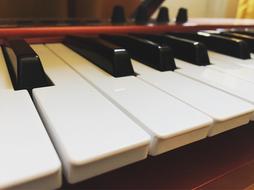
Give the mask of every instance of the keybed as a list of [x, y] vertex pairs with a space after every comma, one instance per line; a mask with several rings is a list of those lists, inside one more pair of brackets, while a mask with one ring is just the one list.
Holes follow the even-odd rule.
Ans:
[[[0, 158], [0, 163], [7, 163], [0, 172], [0, 188], [31, 188], [39, 185], [44, 189], [52, 189], [60, 187], [62, 183], [61, 175], [63, 174], [68, 183], [77, 183], [130, 164], [169, 152], [176, 151], [200, 142], [204, 142], [239, 129], [253, 120], [254, 108], [254, 87], [253, 68], [254, 64], [250, 41], [246, 41], [246, 35], [251, 39], [253, 30], [232, 30], [202, 31], [202, 36], [194, 31], [199, 27], [192, 26], [189, 22], [186, 30], [193, 32], [177, 34], [164, 26], [153, 27], [145, 26], [116, 26], [111, 29], [121, 31], [116, 35], [109, 34], [110, 28], [102, 27], [98, 29], [99, 35], [91, 38], [88, 34], [94, 29], [89, 27], [71, 28], [66, 27], [56, 28], [54, 35], [62, 34], [61, 36], [48, 38], [52, 42], [34, 39], [17, 41], [6, 41], [0, 53], [0, 96], [5, 106], [1, 107], [0, 111], [4, 118], [10, 118], [11, 109], [16, 120], [1, 119], [2, 149], [13, 149], [5, 152], [6, 156]], [[30, 36], [31, 29], [17, 29], [23, 37]], [[0, 29], [0, 33], [9, 31], [11, 36], [17, 33], [10, 29]], [[53, 27], [41, 33], [49, 34]], [[18, 131], [22, 129], [18, 136], [10, 131]], [[17, 155], [23, 151], [27, 154], [21, 157]], [[239, 37], [235, 33], [245, 35], [245, 39]], [[11, 106], [6, 113], [7, 103]], [[27, 172], [23, 173], [24, 167], [28, 167]], [[11, 171], [17, 174], [11, 178]], [[29, 49], [29, 54], [21, 49]], [[22, 106], [26, 112], [19, 111]], [[13, 136], [9, 139], [4, 137], [7, 135]], [[64, 38], [65, 33], [72, 34]], [[33, 143], [39, 148], [34, 149]], [[181, 26], [174, 26], [176, 30]], [[34, 30], [41, 31], [41, 27]], [[38, 42], [33, 44], [28, 42]]]

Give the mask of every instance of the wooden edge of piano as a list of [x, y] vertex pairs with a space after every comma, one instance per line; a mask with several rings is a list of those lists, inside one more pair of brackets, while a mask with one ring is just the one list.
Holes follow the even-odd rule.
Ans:
[[88, 26], [62, 26], [24, 27], [0, 27], [0, 36], [3, 38], [10, 38], [15, 37], [25, 38], [29, 43], [58, 42], [62, 40], [64, 36], [69, 34], [78, 35], [80, 34], [85, 35], [94, 35], [102, 33], [108, 33], [125, 34], [130, 32], [135, 33], [151, 33], [158, 32], [156, 33], [177, 32], [191, 32], [203, 30], [212, 30], [220, 28], [226, 29], [235, 28], [250, 28], [254, 27], [254, 21], [251, 19], [192, 19], [187, 23], [183, 24], [155, 25], [132, 25], [134, 24], [126, 25], [110, 25]]

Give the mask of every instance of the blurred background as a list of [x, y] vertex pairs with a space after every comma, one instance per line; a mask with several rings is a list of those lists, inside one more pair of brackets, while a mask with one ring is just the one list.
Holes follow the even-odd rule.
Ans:
[[[118, 5], [122, 5], [125, 7], [127, 15], [130, 15], [140, 2], [140, 0], [0, 0], [0, 18], [4, 19], [5, 18], [61, 18], [75, 17], [78, 18], [92, 18], [105, 19], [110, 18], [112, 7], [117, 4]], [[242, 18], [254, 18], [254, 0], [165, 0], [165, 3], [162, 5], [169, 7], [170, 11], [171, 18], [174, 18], [179, 7], [183, 7], [188, 8], [190, 17], [207, 17], [212, 18], [216, 17], [235, 18], [235, 17]]]
[[190, 17], [195, 17], [222, 18], [254, 18], [254, 0], [166, 0], [164, 4], [162, 5], [169, 7], [172, 15], [176, 15], [177, 9], [182, 6], [188, 8]]

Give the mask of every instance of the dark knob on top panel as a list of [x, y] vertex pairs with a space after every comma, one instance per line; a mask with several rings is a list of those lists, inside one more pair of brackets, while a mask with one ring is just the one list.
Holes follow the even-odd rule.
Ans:
[[188, 20], [188, 10], [184, 8], [180, 8], [178, 11], [178, 13], [176, 19], [176, 23], [178, 24], [182, 24], [187, 22]]
[[125, 12], [123, 7], [118, 5], [114, 6], [111, 19], [111, 23], [116, 24], [121, 24], [126, 22]]
[[137, 12], [136, 11], [135, 22], [138, 24], [144, 24], [148, 22], [149, 21], [149, 17], [147, 8], [144, 6], [139, 6]]
[[158, 23], [168, 23], [170, 21], [168, 8], [166, 7], [161, 7], [159, 11], [159, 13], [156, 20]]

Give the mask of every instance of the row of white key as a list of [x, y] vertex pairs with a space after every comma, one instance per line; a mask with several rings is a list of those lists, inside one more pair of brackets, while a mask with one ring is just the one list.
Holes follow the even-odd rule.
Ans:
[[[74, 183], [130, 163], [137, 161], [146, 157], [148, 145], [149, 137], [129, 119], [104, 98], [88, 84], [79, 78], [71, 69], [60, 63], [56, 56], [51, 53], [47, 52], [47, 49], [39, 46], [33, 46], [39, 52], [47, 74], [56, 86], [45, 88], [35, 89], [33, 93], [35, 102], [40, 112], [49, 133], [55, 145], [63, 163], [65, 174], [69, 182]], [[59, 187], [61, 178], [60, 178], [59, 165], [56, 173], [59, 180], [55, 180], [55, 176], [49, 176], [48, 180], [52, 183], [41, 183], [43, 180], [42, 176], [35, 178], [35, 174], [27, 177], [26, 181], [20, 181], [20, 185], [16, 189], [29, 188], [36, 188], [39, 184], [42, 189], [50, 189]], [[199, 119], [200, 123], [196, 127], [201, 129], [197, 134], [195, 131], [196, 138], [200, 139], [199, 134], [200, 132], [201, 138], [205, 137], [210, 122], [210, 118], [206, 117]], [[21, 176], [11, 180], [13, 185], [24, 176], [23, 170], [16, 168]], [[22, 167], [22, 162], [32, 162], [28, 158], [24, 161], [14, 158]], [[203, 114], [196, 113], [190, 115], [198, 117]], [[170, 146], [179, 146], [179, 142], [177, 143]], [[192, 108], [184, 110], [192, 112]], [[99, 114], [101, 120], [96, 120]], [[44, 148], [46, 152], [43, 152], [47, 155], [47, 148]], [[33, 157], [29, 153], [25, 156]], [[26, 148], [30, 150], [29, 146], [23, 146]], [[180, 144], [190, 143], [185, 141]], [[36, 171], [37, 176], [41, 171]], [[183, 108], [189, 108], [183, 104]], [[85, 119], [84, 114], [89, 117]], [[176, 108], [180, 105], [176, 103]], [[68, 106], [65, 102], [69, 102]], [[203, 123], [202, 119], [206, 120]], [[18, 143], [15, 140], [14, 144]], [[2, 180], [6, 183], [8, 181]]]
[[0, 189], [36, 189], [40, 190], [51, 189], [55, 189], [61, 187], [61, 164], [56, 152], [50, 140], [39, 116], [27, 91], [24, 90], [20, 91], [14, 91], [11, 82], [4, 58], [1, 49], [0, 52], [0, 128]]
[[246, 80], [250, 82], [254, 82], [254, 60], [253, 58], [245, 60], [236, 58], [210, 51], [208, 51], [211, 63], [208, 67], [219, 70], [220, 71], [226, 72], [228, 74], [232, 75], [241, 79]]
[[147, 157], [150, 136], [140, 128], [130, 119], [109, 101], [101, 95], [98, 91], [85, 81], [75, 72], [43, 45], [33, 45], [32, 48], [36, 51], [40, 58], [44, 67], [45, 71], [49, 77], [56, 86], [45, 88], [34, 89], [33, 94], [34, 100], [57, 151], [61, 159], [65, 176], [69, 183], [73, 183], [84, 180], [103, 173], [143, 159]]
[[[59, 44], [49, 44], [48, 47], [60, 57], [65, 59], [65, 62], [69, 63], [72, 68], [78, 72], [82, 72], [81, 76], [85, 75], [90, 83], [91, 83], [126, 114], [136, 122], [141, 127], [150, 134], [151, 138], [150, 150], [149, 151], [151, 155], [156, 155], [186, 144], [205, 138], [212, 121], [209, 117], [196, 110], [156, 89], [136, 78], [131, 76], [130, 77], [114, 78], [89, 62], [63, 45]], [[44, 56], [35, 48], [40, 57]], [[49, 56], [45, 56], [46, 59]]]
[[[140, 81], [133, 79], [136, 77], [126, 77], [118, 79], [112, 77], [66, 47], [60, 44], [48, 44], [47, 47], [52, 51], [73, 69], [89, 82], [131, 118], [140, 126], [148, 132], [153, 138], [150, 148], [150, 154], [155, 155], [188, 143], [195, 141], [195, 138], [190, 141], [186, 141], [190, 135], [197, 135], [195, 127], [192, 126], [189, 130], [180, 130], [173, 127], [171, 131], [167, 128], [163, 127], [168, 121], [166, 115], [163, 114], [162, 117], [153, 117], [154, 112], [148, 112], [149, 108], [145, 109], [139, 109], [146, 106], [149, 99], [151, 107], [156, 109], [157, 105], [160, 109], [160, 113], [166, 110], [169, 115], [176, 114], [179, 110], [167, 110], [168, 106], [163, 106], [158, 100], [163, 100], [164, 104], [166, 99], [170, 97], [164, 95], [168, 94], [193, 107], [199, 110], [212, 118], [215, 122], [210, 130], [210, 135], [214, 135], [229, 129], [240, 126], [248, 122], [251, 118], [253, 114], [253, 105], [234, 97], [203, 84], [189, 79], [178, 74], [170, 72], [166, 72], [161, 75], [157, 74], [149, 68], [138, 63], [134, 63], [134, 68], [139, 74]], [[179, 83], [190, 88], [178, 88], [172, 85], [177, 83], [179, 86]], [[179, 125], [179, 118], [172, 120], [172, 117], [170, 122]], [[215, 99], [218, 104], [203, 104], [208, 102]], [[186, 118], [187, 112], [181, 112], [181, 119]], [[153, 86], [166, 94], [163, 94], [150, 87]], [[208, 129], [203, 126], [198, 128], [199, 129]], [[149, 86], [141, 82], [143, 79]], [[200, 95], [205, 98], [200, 101]], [[170, 82], [167, 86], [165, 81]], [[157, 99], [152, 99], [155, 95]], [[173, 103], [177, 102], [175, 98]], [[190, 125], [189, 121], [185, 123]], [[41, 56], [39, 51], [36, 52]], [[158, 122], [163, 120], [164, 117], [164, 122]], [[225, 107], [218, 105], [226, 105]], [[164, 135], [170, 133], [172, 135]], [[142, 93], [143, 99], [141, 97]]]
[[[33, 95], [38, 109], [63, 163], [65, 174], [69, 182], [74, 183], [139, 160], [146, 158], [149, 139], [153, 138], [150, 147], [150, 154], [155, 155], [195, 141], [206, 137], [209, 130], [209, 135], [213, 135], [238, 126], [248, 122], [253, 111], [253, 106], [227, 94], [172, 72], [158, 73], [144, 65], [134, 62], [134, 69], [138, 71], [140, 80], [134, 77], [125, 77], [118, 80], [110, 76], [61, 44], [46, 45], [55, 53], [50, 52], [44, 45], [37, 45], [33, 46], [41, 58], [45, 71], [56, 86], [33, 90]], [[83, 79], [79, 75], [86, 79], [105, 96], [121, 109], [126, 114], [122, 113]], [[229, 107], [220, 107], [214, 104], [203, 104], [211, 98], [215, 99], [219, 105], [225, 104]], [[176, 83], [183, 85], [187, 88], [177, 88]], [[151, 137], [141, 130], [140, 125]], [[211, 117], [215, 122], [211, 128], [212, 122]], [[133, 121], [124, 115], [127, 114]], [[65, 60], [59, 59], [55, 54]], [[59, 185], [59, 181], [53, 185]], [[65, 64], [71, 65], [72, 69]], [[198, 109], [198, 111], [190, 107]]]
[[[215, 122], [209, 132], [209, 136], [211, 136], [242, 125], [248, 123], [253, 114], [253, 105], [252, 105], [232, 96], [208, 86], [192, 80], [172, 72], [159, 72], [135, 61], [132, 61], [135, 70], [138, 74], [138, 78], [142, 79], [151, 85], [159, 89], [193, 107], [199, 110], [212, 118]], [[105, 84], [104, 81], [110, 77], [107, 74], [103, 73], [93, 65], [86, 60], [64, 46], [59, 44], [48, 44], [47, 46], [60, 56], [78, 72], [101, 89], [103, 92], [107, 90], [105, 86], [109, 86], [113, 84]], [[112, 93], [107, 91], [106, 93], [112, 95]], [[114, 100], [117, 97], [110, 97]], [[103, 81], [97, 81], [102, 80], [103, 77]]]
[[208, 67], [203, 67], [197, 66], [184, 62], [185, 61], [176, 60], [176, 64], [179, 69], [176, 70], [176, 72], [193, 79], [201, 82], [208, 85], [221, 90], [235, 96], [240, 98], [250, 103], [254, 104], [254, 85], [253, 83], [246, 80], [244, 80], [222, 71]]
[[206, 85], [190, 79], [172, 71], [162, 72], [157, 71], [147, 66], [142, 64], [135, 61], [132, 61], [135, 70], [139, 75], [137, 76], [150, 84], [175, 97], [206, 114], [210, 116], [214, 120], [214, 124], [209, 133], [209, 136], [212, 136], [230, 129], [241, 126], [249, 122], [253, 114], [253, 110], [254, 106], [250, 104], [221, 91], [215, 89]]
[[[98, 92], [81, 78], [67, 66], [59, 64], [55, 64], [53, 59], [49, 59], [54, 62], [44, 62], [48, 74], [56, 86], [34, 90], [36, 103], [46, 126], [50, 126], [47, 129], [52, 138], [63, 163], [66, 176], [69, 182], [73, 183], [140, 160], [146, 158], [148, 151], [150, 137], [131, 120], [114, 106]], [[3, 117], [0, 121], [0, 148], [1, 152], [0, 163], [0, 189], [55, 189], [61, 187], [62, 175], [60, 161], [28, 93], [25, 91], [16, 91], [12, 90], [0, 90], [0, 101], [1, 103], [0, 112]], [[10, 81], [4, 60], [3, 58], [0, 66], [6, 70], [0, 74]], [[48, 108], [48, 113], [44, 112], [44, 106]], [[6, 83], [1, 80], [2, 84]], [[46, 116], [50, 113], [50, 117]]]

